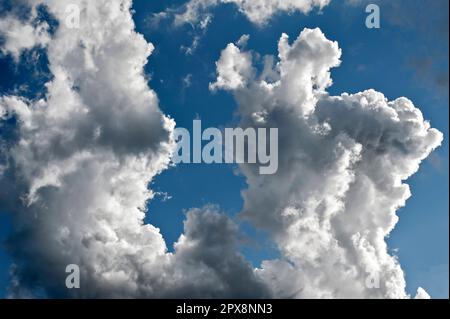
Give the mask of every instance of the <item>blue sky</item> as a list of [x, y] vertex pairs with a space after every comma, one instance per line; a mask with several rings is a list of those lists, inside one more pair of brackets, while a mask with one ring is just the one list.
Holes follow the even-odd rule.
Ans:
[[[391, 253], [397, 255], [405, 272], [408, 292], [414, 295], [418, 286], [424, 287], [433, 297], [448, 298], [449, 229], [448, 172], [448, 118], [449, 104], [448, 85], [448, 10], [436, 10], [422, 11], [417, 1], [402, 1], [400, 7], [381, 4], [382, 25], [380, 29], [367, 29], [364, 24], [366, 15], [362, 6], [349, 6], [335, 0], [319, 14], [313, 12], [306, 16], [300, 13], [278, 15], [265, 27], [258, 27], [251, 23], [231, 5], [219, 6], [213, 9], [214, 18], [206, 33], [202, 36], [198, 47], [191, 56], [179, 48], [191, 44], [195, 31], [188, 25], [175, 29], [164, 22], [156, 28], [149, 23], [149, 16], [184, 1], [155, 1], [135, 0], [134, 4], [136, 29], [156, 46], [146, 68], [150, 85], [158, 94], [161, 109], [175, 119], [179, 127], [191, 128], [193, 119], [200, 118], [205, 126], [226, 127], [237, 123], [236, 104], [230, 94], [222, 91], [211, 93], [207, 85], [215, 80], [215, 63], [228, 43], [237, 41], [242, 34], [250, 34], [248, 48], [263, 54], [277, 54], [276, 44], [283, 31], [294, 39], [302, 29], [319, 27], [329, 39], [337, 41], [343, 52], [342, 65], [332, 71], [333, 85], [329, 90], [330, 94], [353, 93], [372, 88], [384, 93], [390, 100], [404, 95], [418, 105], [428, 120], [445, 135], [445, 142], [422, 166], [419, 172], [409, 180], [413, 196], [408, 201], [406, 207], [399, 210], [400, 221], [388, 240]], [[170, 250], [182, 232], [186, 209], [212, 203], [220, 206], [221, 210], [233, 217], [240, 212], [243, 202], [240, 191], [246, 188], [245, 178], [236, 173], [236, 167], [228, 165], [180, 165], [164, 172], [153, 181], [152, 190], [170, 195], [169, 199], [159, 195], [150, 203], [147, 221], [160, 228]], [[48, 78], [44, 76], [37, 78], [29, 76], [30, 68], [25, 62], [15, 67], [10, 57], [1, 56], [0, 61], [0, 91], [2, 95], [24, 83], [30, 85], [31, 94], [37, 92]], [[262, 260], [276, 257], [278, 252], [265, 233], [254, 228], [250, 224], [237, 220], [247, 237], [242, 241], [242, 252], [257, 267]], [[6, 253], [0, 248], [0, 295], [5, 293], [8, 282], [8, 270], [10, 262]], [[0, 237], [6, 238], [9, 230], [7, 215], [0, 214]], [[443, 30], [440, 25], [425, 22], [436, 18], [437, 13], [447, 30]], [[37, 67], [45, 74], [45, 57]], [[183, 80], [190, 77], [190, 86]]]

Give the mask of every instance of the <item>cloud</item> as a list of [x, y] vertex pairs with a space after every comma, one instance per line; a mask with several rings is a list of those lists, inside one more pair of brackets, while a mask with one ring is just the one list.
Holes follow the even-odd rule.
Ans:
[[429, 294], [422, 288], [420, 286], [417, 290], [417, 295], [416, 293], [415, 299], [430, 299], [430, 298]]
[[422, 45], [412, 52], [408, 52], [405, 56], [405, 64], [415, 72], [415, 81], [424, 87], [435, 91], [437, 96], [448, 100], [448, 87], [449, 81], [448, 66], [448, 62], [443, 65], [441, 61], [448, 61], [448, 57], [449, 53], [447, 40], [449, 36], [449, 2], [445, 0], [425, 1], [418, 0], [400, 1], [374, 0], [346, 0], [345, 5], [360, 7], [366, 6], [372, 3], [379, 5], [382, 19], [382, 22], [403, 32], [409, 33], [419, 40]]
[[218, 76], [216, 82], [209, 85], [211, 90], [224, 89], [232, 90], [242, 88], [246, 85], [246, 80], [250, 75], [253, 72], [251, 64], [251, 55], [248, 53], [241, 53], [238, 47], [231, 43], [222, 51], [220, 59], [216, 64]]
[[396, 257], [389, 254], [385, 240], [398, 221], [396, 210], [403, 206], [410, 195], [409, 186], [403, 182], [418, 170], [420, 164], [442, 141], [442, 134], [431, 127], [411, 101], [404, 97], [389, 102], [382, 93], [370, 90], [354, 94], [345, 93], [340, 96], [330, 96], [325, 90], [332, 84], [330, 69], [340, 65], [341, 52], [337, 43], [327, 39], [319, 29], [305, 29], [291, 44], [286, 34], [281, 35], [278, 46], [278, 61], [274, 64], [275, 57], [265, 57], [265, 69], [261, 73], [242, 71], [251, 69], [253, 64], [252, 52], [242, 51], [232, 44], [228, 45], [217, 64], [217, 82], [212, 88], [221, 88], [232, 92], [238, 104], [242, 127], [275, 127], [279, 129], [279, 170], [275, 176], [258, 175], [257, 165], [241, 165], [242, 172], [247, 179], [248, 187], [243, 193], [245, 203], [241, 217], [270, 232], [284, 256], [279, 260], [265, 261], [257, 272], [272, 288], [277, 296], [303, 298], [406, 298], [404, 275]]
[[[77, 2], [77, 6], [88, 11], [81, 29], [69, 29], [63, 22], [47, 45], [49, 66], [54, 78], [46, 85], [47, 91], [45, 98], [35, 101], [30, 101], [18, 96], [3, 96], [0, 101], [2, 118], [17, 118], [19, 141], [4, 150], [10, 176], [14, 177], [15, 190], [7, 195], [16, 198], [16, 205], [12, 211], [17, 231], [9, 241], [9, 249], [17, 264], [16, 276], [23, 289], [33, 289], [42, 285], [50, 296], [67, 294], [63, 286], [65, 265], [73, 263], [79, 265], [91, 284], [87, 292], [91, 294], [103, 293], [95, 289], [112, 289], [122, 284], [125, 292], [137, 284], [131, 270], [138, 258], [145, 265], [157, 264], [156, 256], [165, 255], [165, 244], [156, 227], [143, 224], [146, 201], [153, 196], [147, 188], [151, 178], [167, 166], [172, 145], [170, 133], [175, 124], [160, 112], [156, 94], [148, 88], [142, 69], [153, 48], [143, 37], [135, 32], [129, 11], [130, 1], [103, 2], [98, 1], [87, 8], [85, 2]], [[65, 21], [67, 1], [45, 1], [50, 13], [59, 21]], [[96, 21], [102, 21], [103, 27], [98, 27]]]
[[[210, 207], [189, 211], [185, 225], [185, 233], [176, 244], [175, 253], [169, 253], [158, 228], [144, 223], [147, 203], [155, 194], [147, 188], [154, 176], [167, 168], [174, 145], [172, 134], [175, 123], [159, 110], [157, 94], [149, 88], [143, 70], [154, 47], [135, 31], [130, 9], [132, 1], [69, 1], [79, 6], [82, 15], [80, 29], [71, 29], [64, 23], [68, 1], [29, 1], [30, 6], [45, 4], [50, 14], [61, 23], [45, 47], [53, 79], [47, 83], [45, 98], [30, 100], [20, 96], [0, 96], [0, 123], [11, 130], [10, 138], [1, 140], [0, 159], [1, 206], [12, 214], [14, 227], [6, 246], [14, 262], [10, 293], [12, 297], [46, 296], [51, 297], [217, 297], [232, 296], [255, 297], [266, 296], [270, 292], [254, 274], [251, 267], [236, 250], [236, 225]], [[68, 290], [65, 286], [67, 264], [78, 264], [81, 272], [81, 289]], [[23, 27], [19, 24], [8, 24], [15, 29], [9, 32], [14, 35]]]
[[191, 0], [182, 7], [181, 13], [177, 13], [175, 17], [175, 24], [182, 24], [189, 23], [194, 25], [201, 21], [206, 13], [214, 7], [223, 4], [228, 4], [228, 3], [236, 5], [239, 11], [243, 14], [253, 23], [260, 26], [264, 25], [275, 15], [282, 12], [292, 13], [298, 11], [307, 14], [315, 8], [321, 9], [328, 5], [331, 0], [258, 0], [254, 1], [240, 0]]
[[[173, 26], [178, 27], [186, 25], [191, 25], [193, 36], [192, 43], [188, 46], [182, 46], [180, 49], [189, 55], [194, 53], [199, 45], [202, 37], [206, 34], [207, 30], [213, 19], [213, 11], [215, 7], [222, 5], [231, 4], [237, 7], [238, 11], [242, 13], [252, 23], [260, 27], [266, 26], [273, 17], [279, 14], [284, 13], [291, 14], [295, 12], [300, 12], [307, 14], [316, 8], [320, 10], [328, 5], [331, 0], [254, 0], [250, 1], [246, 0], [190, 0], [182, 5], [171, 7], [162, 12], [152, 14], [148, 19], [150, 27], [155, 28], [165, 20], [173, 22]], [[245, 37], [241, 40], [245, 41]]]
[[240, 48], [245, 48], [247, 45], [250, 38], [251, 37], [247, 34], [243, 34], [245, 35], [242, 35], [236, 43]]
[[184, 283], [174, 289], [172, 296], [192, 298], [241, 298], [267, 298], [272, 296], [271, 290], [255, 273], [251, 266], [237, 250], [239, 234], [237, 226], [226, 216], [220, 213], [216, 206], [207, 206], [201, 209], [193, 209], [187, 213], [187, 218], [184, 224], [184, 233], [175, 245], [175, 253], [173, 257], [173, 263], [176, 267], [173, 276], [175, 276], [174, 284]]
[[1, 51], [4, 55], [11, 54], [16, 62], [19, 61], [21, 53], [25, 50], [39, 46], [44, 48], [50, 40], [49, 29], [49, 25], [45, 22], [41, 22], [37, 21], [37, 11], [35, 7], [30, 16], [27, 20], [23, 21], [12, 15], [8, 15], [0, 19], [0, 38], [2, 38], [3, 43], [1, 49]]

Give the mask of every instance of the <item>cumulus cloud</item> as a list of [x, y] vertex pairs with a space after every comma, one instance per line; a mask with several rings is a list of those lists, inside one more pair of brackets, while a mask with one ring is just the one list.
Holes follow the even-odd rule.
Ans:
[[232, 90], [241, 88], [246, 85], [246, 80], [252, 72], [251, 61], [251, 55], [248, 53], [241, 53], [238, 47], [231, 43], [222, 51], [220, 59], [216, 64], [218, 75], [216, 82], [210, 84], [210, 90], [223, 89], [227, 89]]
[[[354, 94], [345, 93], [340, 96], [330, 96], [325, 90], [332, 84], [330, 69], [339, 66], [341, 54], [338, 44], [327, 39], [319, 29], [305, 29], [291, 44], [286, 33], [281, 36], [278, 46], [278, 61], [274, 64], [275, 57], [266, 57], [263, 72], [256, 73], [251, 52], [241, 50], [232, 44], [227, 46], [217, 64], [217, 79], [211, 89], [221, 88], [232, 92], [238, 104], [242, 127], [275, 127], [279, 129], [279, 169], [277, 175], [265, 176], [258, 174], [257, 165], [241, 165], [241, 170], [247, 179], [248, 187], [243, 193], [245, 203], [241, 217], [270, 232], [284, 257], [279, 260], [265, 261], [257, 272], [272, 288], [276, 296], [303, 298], [406, 298], [404, 274], [395, 256], [389, 254], [385, 239], [398, 222], [397, 209], [403, 206], [410, 195], [409, 187], [404, 181], [418, 170], [420, 162], [439, 146], [443, 138], [440, 132], [432, 128], [412, 102], [404, 97], [389, 102], [382, 93], [370, 90]], [[417, 296], [426, 295], [420, 289]]]
[[[106, 4], [99, 1], [89, 7], [89, 14], [80, 29], [69, 29], [63, 22], [48, 45], [47, 52], [53, 79], [48, 85], [45, 99], [31, 101], [15, 96], [3, 96], [0, 101], [2, 118], [16, 117], [18, 124], [18, 142], [5, 150], [8, 167], [14, 176], [16, 189], [11, 194], [22, 201], [12, 209], [15, 222], [20, 231], [11, 238], [9, 248], [18, 265], [16, 275], [23, 285], [33, 287], [43, 284], [50, 295], [61, 293], [65, 266], [72, 263], [80, 265], [94, 286], [102, 281], [109, 282], [105, 287], [124, 283], [124, 290], [131, 287], [135, 281], [125, 267], [130, 266], [134, 260], [125, 256], [139, 254], [143, 263], [154, 264], [156, 256], [165, 254], [165, 244], [157, 228], [143, 224], [145, 203], [153, 194], [147, 190], [148, 181], [167, 165], [171, 147], [170, 133], [174, 124], [159, 111], [156, 94], [148, 88], [142, 69], [153, 48], [136, 32], [129, 11], [130, 1], [118, 1]], [[50, 13], [61, 22], [65, 20], [67, 1], [45, 1]], [[86, 4], [80, 0], [77, 5], [84, 10]], [[35, 6], [40, 2], [34, 1], [30, 5]]]
[[[237, 251], [235, 237], [236, 228], [232, 222], [210, 207], [188, 213], [184, 233], [176, 245], [175, 254], [169, 253], [158, 228], [144, 223], [146, 204], [155, 194], [147, 188], [153, 177], [168, 166], [174, 146], [172, 134], [175, 123], [160, 112], [156, 94], [148, 86], [142, 70], [154, 47], [135, 31], [130, 9], [132, 1], [29, 1], [29, 6], [46, 5], [50, 14], [61, 23], [46, 47], [52, 79], [46, 86], [45, 98], [31, 101], [19, 96], [1, 96], [0, 101], [1, 124], [11, 131], [10, 139], [1, 141], [0, 156], [1, 205], [13, 215], [14, 230], [6, 245], [14, 261], [11, 297], [43, 296], [56, 297], [213, 297], [235, 296], [258, 297], [269, 293], [251, 267]], [[68, 264], [78, 264], [81, 272], [81, 289], [69, 290], [65, 288], [65, 269]], [[78, 5], [82, 14], [79, 29], [71, 29], [65, 23], [68, 3]], [[23, 25], [8, 22], [10, 34], [17, 34]], [[8, 51], [15, 55], [33, 45], [27, 44]], [[17, 125], [9, 125], [14, 118]]]

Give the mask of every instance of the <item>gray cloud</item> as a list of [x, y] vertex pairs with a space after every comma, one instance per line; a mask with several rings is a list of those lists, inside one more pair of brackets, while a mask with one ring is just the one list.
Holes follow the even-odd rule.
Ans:
[[213, 298], [258, 298], [271, 297], [271, 291], [260, 278], [256, 276], [253, 269], [243, 256], [237, 252], [239, 235], [237, 227], [227, 216], [218, 213], [218, 209], [213, 206], [207, 206], [202, 209], [194, 209], [188, 212], [183, 234], [175, 245], [174, 264], [180, 266], [182, 271], [176, 269], [176, 277], [180, 276], [180, 283], [190, 282], [178, 288], [172, 293], [176, 296], [192, 298], [204, 298], [205, 296]]

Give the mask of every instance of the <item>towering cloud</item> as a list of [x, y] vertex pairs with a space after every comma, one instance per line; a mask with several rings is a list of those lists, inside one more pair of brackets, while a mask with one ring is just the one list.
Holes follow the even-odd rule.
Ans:
[[[411, 101], [405, 98], [389, 101], [381, 93], [370, 90], [354, 94], [345, 93], [340, 96], [329, 96], [325, 90], [332, 84], [330, 69], [339, 65], [341, 53], [337, 43], [327, 40], [319, 29], [305, 29], [292, 44], [284, 33], [278, 43], [278, 61], [274, 64], [274, 57], [265, 57], [264, 69], [259, 74], [252, 64], [251, 52], [246, 52], [229, 43], [217, 63], [217, 80], [210, 88], [230, 90], [238, 103], [242, 127], [279, 127], [279, 170], [275, 176], [259, 175], [255, 165], [241, 165], [249, 186], [243, 193], [246, 205], [240, 216], [270, 231], [284, 257], [280, 260], [264, 262], [257, 273], [269, 283], [277, 296], [306, 298], [406, 298], [404, 275], [396, 257], [389, 255], [385, 240], [397, 222], [396, 210], [403, 205], [410, 195], [409, 186], [403, 182], [418, 170], [420, 162], [442, 142], [442, 134], [431, 127]], [[426, 296], [425, 292], [420, 288], [418, 296]]]
[[[32, 8], [43, 4], [60, 25], [46, 44], [50, 70], [54, 78], [46, 85], [45, 99], [29, 100], [19, 96], [1, 96], [0, 113], [3, 127], [11, 129], [10, 139], [1, 139], [1, 206], [11, 212], [14, 220], [14, 230], [7, 246], [15, 263], [11, 296], [32, 296], [123, 297], [179, 297], [262, 296], [268, 294], [247, 262], [236, 252], [235, 225], [210, 207], [188, 213], [184, 235], [177, 244], [175, 254], [170, 254], [158, 229], [144, 223], [147, 202], [154, 195], [147, 187], [153, 177], [167, 167], [174, 144], [172, 137], [174, 122], [160, 112], [156, 94], [148, 86], [142, 70], [154, 47], [135, 31], [130, 11], [131, 1], [51, 1], [28, 1]], [[32, 41], [17, 46], [24, 25], [11, 14], [0, 25], [8, 24], [7, 42], [4, 50], [20, 57], [21, 50], [31, 49]], [[65, 270], [67, 264], [78, 264], [81, 271], [81, 289], [69, 290], [65, 288]], [[67, 23], [69, 4], [77, 6], [81, 14], [80, 28]], [[38, 34], [41, 27], [24, 34]]]
[[[9, 247], [17, 263], [17, 276], [22, 290], [43, 285], [50, 295], [65, 294], [64, 288], [65, 264], [79, 264], [84, 278], [100, 289], [110, 291], [111, 286], [121, 287], [124, 291], [136, 289], [136, 274], [125, 270], [135, 264], [156, 267], [157, 257], [165, 254], [165, 244], [157, 229], [143, 223], [146, 201], [153, 195], [146, 188], [152, 177], [167, 166], [172, 143], [170, 136], [174, 123], [160, 113], [156, 94], [148, 88], [143, 72], [143, 67], [153, 47], [135, 32], [129, 9], [130, 1], [117, 1], [75, 2], [84, 13], [79, 29], [68, 28], [65, 23], [68, 1], [45, 1], [49, 11], [61, 24], [48, 45], [47, 51], [50, 69], [54, 77], [47, 85], [47, 92], [44, 99], [31, 101], [15, 96], [3, 96], [0, 101], [2, 118], [17, 118], [18, 142], [3, 150], [7, 167], [3, 174], [12, 178], [7, 194], [16, 197], [13, 214], [17, 231], [11, 239]], [[41, 3], [32, 0], [33, 7]]]

